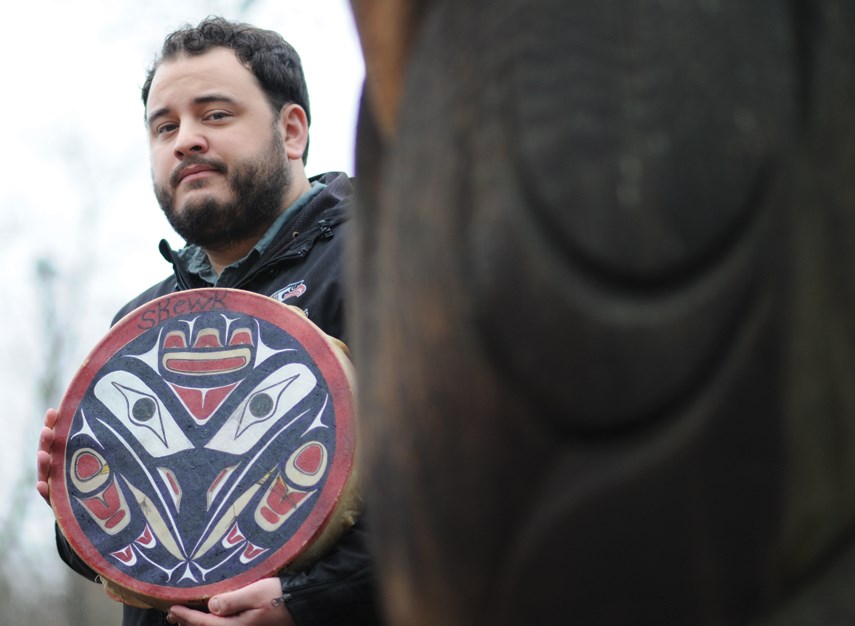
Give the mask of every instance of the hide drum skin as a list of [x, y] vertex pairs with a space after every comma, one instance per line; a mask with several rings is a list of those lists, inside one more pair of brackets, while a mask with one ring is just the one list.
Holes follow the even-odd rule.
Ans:
[[226, 289], [199, 289], [173, 293], [145, 304], [120, 320], [93, 350], [75, 375], [59, 407], [50, 475], [51, 502], [61, 531], [79, 556], [99, 574], [109, 596], [129, 604], [167, 609], [174, 604], [201, 606], [209, 597], [285, 571], [300, 571], [316, 560], [354, 523], [358, 509], [353, 371], [343, 343], [326, 335], [299, 310], [255, 293]]

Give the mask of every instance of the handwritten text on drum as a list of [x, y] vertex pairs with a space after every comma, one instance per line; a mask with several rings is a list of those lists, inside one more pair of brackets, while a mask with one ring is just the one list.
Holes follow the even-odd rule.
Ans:
[[210, 296], [184, 297], [177, 296], [160, 300], [154, 305], [140, 313], [138, 327], [142, 329], [149, 329], [174, 316], [190, 313], [197, 313], [227, 309], [226, 294], [214, 292]]

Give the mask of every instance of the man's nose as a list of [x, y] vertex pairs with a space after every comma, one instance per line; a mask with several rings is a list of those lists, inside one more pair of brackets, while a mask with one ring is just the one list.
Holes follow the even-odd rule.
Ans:
[[176, 136], [174, 147], [174, 153], [177, 158], [181, 160], [196, 153], [203, 153], [207, 151], [208, 147], [207, 140], [202, 130], [198, 125], [190, 124], [182, 124]]

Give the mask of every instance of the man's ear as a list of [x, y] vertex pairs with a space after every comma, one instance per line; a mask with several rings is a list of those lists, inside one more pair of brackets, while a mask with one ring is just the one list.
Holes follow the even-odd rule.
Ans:
[[306, 112], [300, 105], [292, 103], [283, 107], [280, 113], [280, 118], [279, 122], [282, 133], [286, 155], [289, 160], [301, 160], [308, 144], [308, 137], [309, 127]]

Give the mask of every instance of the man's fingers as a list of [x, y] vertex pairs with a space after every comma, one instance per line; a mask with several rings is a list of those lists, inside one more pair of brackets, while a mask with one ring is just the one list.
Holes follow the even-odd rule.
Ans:
[[180, 623], [191, 626], [295, 626], [289, 612], [284, 604], [273, 601], [282, 595], [279, 578], [267, 578], [255, 582], [243, 588], [214, 596], [208, 603], [210, 614], [204, 613], [180, 606], [171, 607], [168, 619], [169, 623]]
[[47, 409], [45, 416], [44, 425], [41, 430], [39, 435], [37, 455], [37, 474], [36, 489], [40, 496], [50, 505], [50, 497], [48, 479], [49, 479], [51, 459], [50, 453], [54, 443], [55, 435], [54, 429], [57, 419], [57, 411], [54, 409]]
[[40, 496], [45, 500], [48, 505], [50, 505], [50, 497], [48, 483], [45, 481], [37, 481], [36, 485], [36, 489]]
[[53, 429], [47, 427], [43, 427], [40, 432], [39, 439], [38, 450], [49, 454], [51, 450], [55, 437], [55, 433]]
[[46, 452], [40, 449], [37, 453], [37, 475], [36, 490], [47, 503], [50, 504], [50, 498], [48, 481], [50, 468], [50, 455]]
[[181, 606], [172, 606], [167, 616], [167, 622], [171, 624], [177, 624], [181, 626], [204, 626], [210, 623], [210, 620], [216, 619], [203, 613]]
[[281, 586], [278, 578], [267, 578], [255, 582], [243, 588], [214, 596], [209, 602], [209, 610], [214, 614], [223, 616], [228, 615], [234, 615], [252, 609], [267, 609], [271, 608], [270, 602], [275, 598], [281, 595]]
[[51, 408], [46, 411], [44, 424], [48, 428], [52, 430], [55, 426], [57, 420], [58, 414], [56, 409]]
[[40, 449], [37, 453], [37, 481], [47, 481], [49, 476], [51, 459], [50, 454]]

